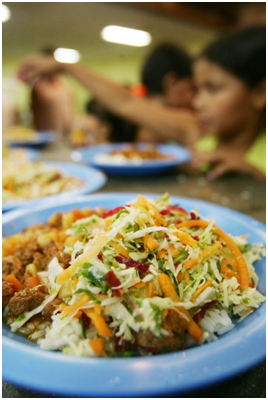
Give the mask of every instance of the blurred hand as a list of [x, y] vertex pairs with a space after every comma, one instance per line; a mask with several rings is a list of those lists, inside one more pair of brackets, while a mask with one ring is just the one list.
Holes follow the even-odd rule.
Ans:
[[62, 64], [57, 63], [57, 61], [52, 57], [45, 56], [41, 55], [36, 55], [30, 57], [24, 61], [22, 63], [19, 68], [17, 75], [19, 79], [26, 83], [32, 83], [41, 76], [50, 73], [62, 70]]
[[263, 173], [247, 163], [244, 158], [245, 152], [237, 149], [219, 148], [212, 152], [194, 152], [194, 156], [192, 164], [194, 168], [200, 168], [202, 164], [206, 163], [210, 164], [210, 169], [206, 177], [210, 180], [214, 180], [230, 172], [236, 172], [248, 174], [252, 174], [261, 179], [266, 179]]

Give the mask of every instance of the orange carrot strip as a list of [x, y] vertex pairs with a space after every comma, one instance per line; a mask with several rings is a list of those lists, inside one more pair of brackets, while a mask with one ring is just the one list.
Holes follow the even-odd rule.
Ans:
[[186, 262], [185, 262], [184, 266], [187, 270], [188, 269], [192, 267], [201, 261], [214, 253], [218, 250], [221, 245], [221, 243], [220, 242], [216, 242], [211, 246], [207, 246], [199, 256]]
[[147, 288], [147, 297], [149, 298], [153, 297], [154, 286], [152, 282], [149, 282]]
[[22, 290], [23, 286], [19, 280], [18, 280], [14, 274], [11, 274], [4, 276], [4, 279], [11, 283], [12, 283], [14, 291], [16, 292]]
[[39, 277], [37, 275], [35, 276], [27, 276], [25, 282], [25, 284], [26, 288], [30, 289], [36, 287], [34, 286], [38, 286], [40, 283]]
[[83, 212], [77, 209], [75, 209], [73, 210], [72, 211], [75, 221], [76, 220], [84, 218], [84, 214], [82, 213]]
[[73, 278], [73, 282], [72, 286], [75, 291], [78, 283], [78, 278], [76, 277]]
[[143, 282], [139, 282], [132, 286], [133, 288], [138, 289], [145, 286], [145, 283]]
[[185, 280], [187, 285], [189, 285], [191, 282], [189, 275], [189, 274], [186, 270], [184, 274], [184, 278]]
[[[245, 260], [240, 250], [231, 237], [224, 232], [223, 230], [216, 226], [214, 226], [215, 233], [217, 233], [224, 241], [231, 252], [235, 260], [239, 277], [240, 277], [240, 284], [241, 290], [247, 290], [249, 286], [249, 281], [250, 283], [248, 268]], [[207, 227], [210, 223], [206, 221], [196, 220], [187, 221], [176, 225], [176, 228], [179, 229], [186, 227], [198, 226]]]
[[180, 249], [176, 249], [174, 245], [172, 244], [170, 247], [171, 254], [173, 258], [176, 258], [180, 253]]
[[89, 343], [93, 350], [96, 355], [102, 355], [103, 353], [104, 344], [104, 340], [101, 338], [99, 338], [95, 337], [94, 339], [90, 340], [89, 339]]
[[80, 310], [78, 311], [77, 312], [74, 316], [74, 318], [80, 318], [82, 314], [82, 311]]
[[220, 249], [220, 253], [228, 262], [228, 264], [232, 266], [232, 269], [233, 267], [236, 271], [237, 267], [234, 259], [232, 258], [227, 254], [226, 253], [224, 250], [225, 249]]
[[70, 306], [69, 305], [65, 306], [62, 308], [62, 312], [65, 314], [71, 314], [77, 310], [90, 300], [92, 299], [86, 294], [84, 294], [80, 299], [76, 301], [77, 302]]
[[199, 263], [202, 259], [202, 255], [200, 254], [199, 256], [193, 259], [189, 260], [184, 263], [184, 268], [188, 269]]
[[129, 259], [130, 259], [130, 257], [128, 251], [122, 246], [118, 243], [117, 242], [113, 242], [112, 241], [111, 246], [114, 247], [117, 252], [123, 256]]
[[[185, 325], [187, 330], [192, 337], [193, 337], [195, 341], [199, 341], [202, 335], [202, 331], [192, 318], [189, 312], [182, 307], [176, 307], [180, 313], [184, 314], [187, 319], [188, 320], [182, 319], [182, 320]], [[169, 297], [175, 302], [180, 302], [180, 299], [175, 290], [168, 275], [164, 274], [159, 274], [158, 279], [161, 289], [165, 296], [165, 297]]]
[[156, 257], [158, 258], [162, 258], [166, 256], [167, 252], [166, 250], [162, 249], [163, 250], [158, 251]]
[[227, 259], [223, 259], [221, 262], [221, 273], [225, 275], [229, 278], [235, 277], [237, 280], [239, 284], [240, 282], [239, 276], [238, 276], [229, 268], [228, 267], [228, 261]]
[[180, 271], [177, 276], [177, 280], [180, 281], [184, 280], [184, 278], [181, 271]]
[[176, 232], [175, 235], [176, 236], [180, 239], [181, 243], [185, 245], [190, 245], [192, 247], [197, 248], [198, 246], [197, 241], [192, 238], [188, 233], [182, 232]]
[[110, 329], [102, 316], [102, 315], [96, 313], [93, 309], [89, 308], [90, 309], [84, 309], [83, 311], [92, 321], [96, 329], [100, 336], [108, 337], [112, 337], [112, 333], [110, 330]]
[[207, 287], [211, 286], [211, 285], [213, 281], [212, 279], [211, 279], [209, 280], [203, 284], [193, 293], [192, 298], [194, 301]]
[[158, 242], [148, 234], [146, 234], [144, 238], [144, 242], [145, 248], [146, 246], [149, 250], [154, 251], [158, 246]]

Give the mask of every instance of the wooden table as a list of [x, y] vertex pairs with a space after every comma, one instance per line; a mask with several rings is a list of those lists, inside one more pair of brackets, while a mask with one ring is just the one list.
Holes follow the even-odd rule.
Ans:
[[[266, 219], [266, 192], [265, 183], [254, 178], [235, 175], [224, 177], [214, 182], [210, 182], [203, 176], [189, 173], [187, 169], [174, 171], [158, 176], [143, 177], [133, 178], [109, 177], [108, 181], [105, 186], [98, 191], [100, 193], [128, 192], [141, 193], [157, 193], [162, 194], [167, 192], [171, 195], [200, 199], [234, 209], [252, 217], [264, 223]], [[197, 391], [180, 395], [179, 397], [194, 398], [213, 398], [222, 397], [249, 398], [253, 397], [262, 398], [266, 397], [265, 392], [266, 373], [265, 372], [265, 363], [264, 363], [247, 372], [226, 382]], [[3, 387], [3, 398], [34, 398], [57, 397], [26, 390], [4, 382]], [[47, 160], [71, 161], [69, 147], [58, 144], [48, 148], [42, 151], [42, 159]]]

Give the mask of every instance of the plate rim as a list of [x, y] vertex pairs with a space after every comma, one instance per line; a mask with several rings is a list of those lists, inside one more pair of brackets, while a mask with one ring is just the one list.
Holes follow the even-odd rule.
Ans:
[[[251, 353], [247, 354], [247, 362], [240, 360], [238, 356], [236, 361], [225, 370], [223, 376], [219, 376], [215, 371], [202, 371], [207, 377], [210, 372], [210, 378], [202, 379], [202, 373], [200, 377], [186, 385], [181, 382], [182, 387], [178, 388], [178, 382], [173, 387], [167, 387], [163, 385], [159, 387], [140, 387], [135, 389], [127, 390], [125, 382], [123, 389], [118, 386], [109, 389], [113, 396], [131, 395], [135, 394], [138, 396], [177, 393], [200, 389], [205, 386], [221, 382], [258, 364], [265, 358], [265, 347], [263, 352], [259, 351], [258, 356]], [[66, 356], [73, 364], [86, 364], [94, 366], [96, 369], [96, 364], [110, 364], [112, 360], [116, 367], [119, 362], [122, 370], [122, 365], [133, 374], [133, 368], [135, 374], [135, 365], [141, 361], [148, 361], [152, 368], [169, 361], [173, 366], [177, 364], [178, 360], [182, 361], [184, 351], [151, 357], [145, 357], [133, 359], [83, 359], [58, 353], [49, 352], [23, 344], [23, 348], [27, 353], [37, 352], [37, 358], [42, 351], [45, 358], [62, 359], [62, 362], [66, 361]], [[253, 218], [238, 211], [213, 203], [197, 199], [170, 195], [171, 199], [177, 201], [189, 201], [208, 207], [212, 206], [216, 209], [230, 212], [240, 220], [241, 216], [247, 224], [251, 224], [251, 228], [257, 230], [265, 236], [265, 225], [261, 222]], [[86, 196], [81, 196], [76, 199], [73, 198], [63, 202], [65, 204], [71, 204], [89, 200], [96, 201], [101, 200], [101, 198], [119, 198], [125, 196], [131, 197], [137, 196], [137, 193], [119, 193], [99, 193]], [[220, 353], [232, 348], [232, 343], [236, 344], [235, 340], [238, 332], [230, 331], [231, 334], [221, 337], [220, 342], [216, 341], [209, 344], [211, 351], [216, 349]], [[75, 392], [67, 388], [64, 392], [61, 387], [48, 389], [45, 384], [41, 387], [37, 387], [31, 384], [31, 387], [38, 391], [61, 394], [65, 393], [77, 394], [77, 388]], [[16, 210], [6, 214], [3, 217], [3, 224], [7, 223], [30, 212], [28, 208], [20, 210]], [[198, 347], [187, 349], [187, 355], [192, 355], [197, 365], [200, 361], [196, 360], [197, 353], [200, 354], [205, 353], [207, 345]], [[101, 396], [106, 394], [109, 398], [108, 390], [103, 390], [96, 391], [86, 390], [78, 391], [81, 395]], [[256, 312], [264, 316], [260, 319], [258, 315], [256, 317], [261, 323], [259, 329], [265, 330], [265, 316], [266, 302]], [[18, 342], [3, 336], [3, 351], [5, 351], [5, 345], [8, 339], [13, 347], [22, 346]], [[51, 208], [52, 205], [41, 205], [41, 204], [30, 211], [42, 211], [44, 209]], [[250, 339], [245, 343], [245, 347], [250, 349], [255, 339], [251, 334]], [[162, 194], [149, 193], [145, 193], [145, 196], [158, 197]], [[19, 384], [11, 379], [6, 376], [7, 381]], [[22, 381], [20, 385], [26, 387]], [[239, 340], [245, 341], [245, 337]], [[239, 350], [244, 354], [245, 350]], [[129, 364], [132, 368], [126, 368]], [[247, 326], [242, 328], [247, 330]], [[192, 361], [190, 356], [190, 365]], [[203, 363], [203, 357], [200, 362]]]

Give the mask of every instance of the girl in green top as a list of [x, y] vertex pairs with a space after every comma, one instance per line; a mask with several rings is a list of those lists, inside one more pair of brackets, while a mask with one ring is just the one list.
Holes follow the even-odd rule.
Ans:
[[200, 166], [205, 162], [212, 165], [208, 176], [212, 179], [231, 171], [238, 171], [244, 173], [250, 173], [260, 177], [265, 177], [265, 132], [262, 132], [265, 112], [266, 96], [265, 76], [266, 72], [266, 36], [264, 27], [255, 27], [235, 32], [218, 40], [207, 48], [197, 59], [194, 66], [194, 77], [197, 89], [197, 93], [194, 102], [201, 128], [207, 135], [197, 143], [194, 161], [195, 166]]
[[[126, 89], [114, 83], [86, 68], [78, 64], [58, 63], [53, 57], [47, 58], [40, 56], [34, 56], [25, 61], [20, 67], [18, 75], [21, 80], [30, 84], [43, 75], [55, 71], [61, 71], [70, 75], [92, 92], [96, 99], [110, 111], [123, 118], [145, 127], [153, 132], [156, 137], [175, 141], [191, 147], [197, 143], [199, 148], [208, 149], [204, 139], [200, 142], [202, 135], [202, 130], [213, 135], [212, 152], [205, 152], [196, 153], [195, 158], [197, 165], [208, 162], [212, 165], [209, 175], [212, 179], [230, 171], [236, 171], [255, 174], [263, 177], [263, 155], [259, 153], [259, 147], [263, 150], [263, 145], [258, 145], [260, 131], [265, 102], [265, 28], [250, 28], [221, 39], [208, 48], [198, 59], [195, 66], [195, 79], [197, 90], [197, 96], [195, 102], [197, 114], [191, 108], [177, 108], [170, 105], [147, 98], [139, 98], [134, 96]], [[176, 92], [181, 83], [175, 73], [168, 83], [170, 96]], [[251, 153], [257, 147], [257, 157]]]

